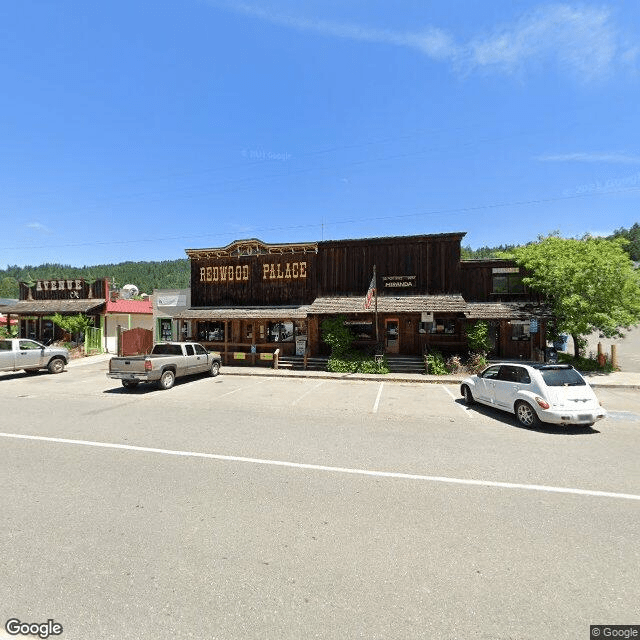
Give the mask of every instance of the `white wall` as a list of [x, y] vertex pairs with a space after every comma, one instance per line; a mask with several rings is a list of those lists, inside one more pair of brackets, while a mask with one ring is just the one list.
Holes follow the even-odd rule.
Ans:
[[106, 326], [103, 335], [103, 348], [110, 353], [117, 353], [117, 326], [119, 325], [125, 330], [136, 328], [143, 328], [153, 331], [154, 327], [154, 323], [153, 316], [149, 314], [110, 314], [105, 317]]

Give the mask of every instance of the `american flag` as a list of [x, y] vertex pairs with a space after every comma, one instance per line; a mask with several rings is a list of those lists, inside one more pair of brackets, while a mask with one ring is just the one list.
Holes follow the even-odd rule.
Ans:
[[366, 294], [364, 306], [365, 309], [370, 309], [372, 300], [375, 293], [376, 292], [375, 273], [374, 274], [369, 285], [368, 290]]

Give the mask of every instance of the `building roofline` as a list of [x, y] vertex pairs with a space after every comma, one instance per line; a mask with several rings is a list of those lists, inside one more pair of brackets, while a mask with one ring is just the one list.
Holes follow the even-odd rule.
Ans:
[[443, 239], [448, 238], [460, 240], [466, 235], [466, 232], [446, 232], [448, 233], [428, 234], [405, 235], [395, 236], [387, 236], [356, 238], [329, 240], [317, 241], [319, 246], [324, 245], [346, 243], [361, 243], [373, 241], [385, 241], [394, 242], [400, 240], [422, 240]]

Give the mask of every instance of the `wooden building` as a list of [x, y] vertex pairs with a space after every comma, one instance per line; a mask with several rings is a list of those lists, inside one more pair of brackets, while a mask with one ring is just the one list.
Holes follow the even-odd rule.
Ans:
[[75, 279], [53, 279], [19, 283], [19, 301], [4, 312], [19, 318], [19, 336], [33, 339], [46, 343], [62, 339], [63, 331], [54, 324], [51, 318], [54, 314], [69, 315], [84, 314], [94, 319], [94, 326], [99, 327], [109, 293], [109, 279], [105, 278], [90, 281]]
[[65, 339], [63, 330], [54, 324], [52, 317], [57, 313], [63, 316], [82, 314], [93, 320], [93, 328], [85, 337], [85, 346], [96, 352], [106, 351], [117, 352], [117, 336], [119, 331], [139, 327], [147, 328], [150, 332], [153, 328], [153, 313], [151, 301], [117, 300], [117, 292], [110, 291], [110, 278], [99, 278], [94, 280], [60, 278], [30, 282], [21, 282], [19, 286], [19, 300], [5, 311], [13, 317], [19, 319], [19, 336], [36, 340], [46, 344]]
[[[185, 338], [198, 340], [221, 352], [226, 362], [241, 361], [256, 363], [269, 360], [277, 348], [282, 355], [325, 355], [330, 351], [320, 335], [323, 319], [343, 315], [361, 348], [388, 354], [417, 355], [436, 349], [448, 355], [467, 351], [466, 329], [470, 322], [483, 319], [490, 325], [495, 357], [536, 359], [545, 348], [545, 321], [539, 300], [523, 288], [519, 267], [505, 260], [461, 261], [461, 241], [465, 233], [442, 234], [282, 244], [268, 244], [256, 239], [237, 241], [225, 247], [185, 250], [191, 261], [191, 306], [174, 317], [182, 324], [178, 332]], [[370, 309], [365, 307], [365, 298], [375, 270], [376, 295]]]

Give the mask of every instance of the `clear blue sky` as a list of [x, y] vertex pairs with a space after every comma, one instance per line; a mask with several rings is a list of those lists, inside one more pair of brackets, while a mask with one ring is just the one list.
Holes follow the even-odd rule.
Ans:
[[22, 0], [0, 4], [0, 208], [4, 222], [0, 266], [60, 262], [77, 266], [111, 262], [185, 258], [184, 249], [223, 246], [236, 239], [255, 237], [271, 243], [464, 231], [469, 246], [527, 242], [556, 229], [566, 236], [607, 233], [640, 221], [640, 2], [546, 4], [519, 0], [425, 2], [416, 0], [179, 0], [86, 2], [82, 0]]

